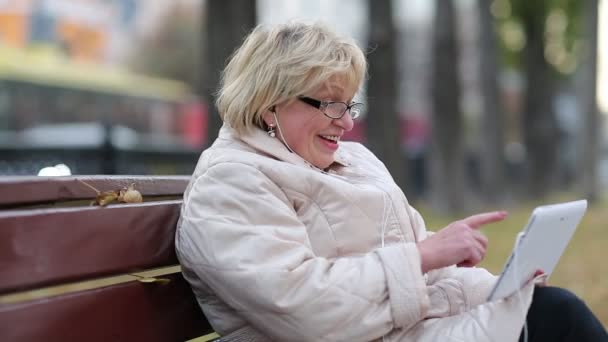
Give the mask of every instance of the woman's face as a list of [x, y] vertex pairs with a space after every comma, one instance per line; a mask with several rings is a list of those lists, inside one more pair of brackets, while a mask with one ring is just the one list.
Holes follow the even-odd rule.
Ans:
[[[331, 165], [334, 161], [334, 155], [339, 146], [340, 140], [345, 132], [350, 131], [353, 127], [354, 123], [348, 112], [339, 119], [332, 119], [328, 117], [315, 107], [300, 100], [296, 100], [288, 104], [276, 105], [276, 117], [270, 111], [264, 115], [264, 119], [267, 124], [274, 124], [276, 131], [276, 136], [289, 146], [293, 151], [317, 168], [324, 169]], [[351, 103], [354, 91], [348, 91], [340, 87], [335, 86], [331, 87], [327, 86], [312, 94], [304, 94], [305, 96], [322, 101], [337, 101]], [[280, 132], [276, 123], [277, 118]]]

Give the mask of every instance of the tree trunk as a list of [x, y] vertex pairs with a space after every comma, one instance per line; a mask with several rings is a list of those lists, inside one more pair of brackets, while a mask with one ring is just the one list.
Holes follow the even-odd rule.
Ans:
[[548, 194], [558, 175], [557, 151], [559, 143], [557, 121], [552, 107], [554, 80], [553, 71], [545, 58], [544, 53], [545, 49], [544, 28], [547, 12], [547, 1], [539, 0], [532, 1], [520, 0], [525, 2], [522, 14], [522, 21], [526, 38], [526, 44], [523, 52], [526, 90], [524, 97], [523, 129], [524, 143], [526, 150], [527, 184], [527, 193], [532, 198], [543, 198]]
[[368, 57], [369, 66], [368, 97], [368, 114], [366, 120], [368, 146], [384, 163], [398, 185], [404, 190], [406, 177], [404, 166], [404, 155], [401, 149], [400, 140], [400, 127], [399, 112], [397, 108], [397, 79], [396, 56], [397, 52], [396, 45], [396, 29], [393, 22], [391, 0], [369, 0], [369, 12], [370, 28], [369, 41], [372, 51]]
[[481, 184], [482, 197], [489, 204], [497, 204], [504, 199], [505, 186], [504, 128], [504, 112], [500, 97], [498, 81], [499, 72], [497, 51], [496, 32], [492, 15], [490, 10], [491, 2], [487, 0], [478, 0], [480, 43], [481, 94], [483, 99], [483, 110], [481, 120], [481, 139], [480, 150]]
[[597, 92], [597, 65], [598, 43], [598, 0], [586, 0], [584, 7], [585, 36], [588, 37], [588, 49], [583, 57], [583, 80], [582, 103], [584, 122], [582, 136], [582, 166], [580, 183], [582, 187], [583, 194], [589, 201], [593, 201], [597, 200], [599, 186], [598, 181], [597, 169], [598, 161], [598, 130], [600, 125], [596, 94]]
[[206, 0], [207, 9], [203, 12], [206, 17], [203, 35], [206, 35], [206, 55], [207, 79], [203, 87], [207, 96], [207, 101], [209, 106], [208, 117], [208, 144], [212, 143], [216, 138], [222, 122], [215, 105], [216, 94], [219, 88], [220, 75], [227, 63], [230, 56], [256, 24], [256, 1], [252, 0]]
[[456, 35], [456, 25], [454, 5], [451, 0], [436, 1], [436, 11], [434, 21], [433, 52], [433, 71], [431, 83], [431, 92], [433, 108], [431, 122], [432, 135], [431, 140], [431, 174], [430, 185], [432, 206], [440, 212], [455, 214], [464, 210], [464, 172], [463, 139], [462, 135], [463, 123], [460, 106], [459, 56]]

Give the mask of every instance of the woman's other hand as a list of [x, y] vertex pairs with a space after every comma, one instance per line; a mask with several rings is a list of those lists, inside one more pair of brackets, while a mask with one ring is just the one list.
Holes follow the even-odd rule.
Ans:
[[479, 228], [487, 224], [502, 221], [507, 215], [507, 211], [498, 211], [474, 215], [458, 221], [453, 222], [435, 234], [424, 240], [417, 243], [421, 258], [421, 267], [423, 273], [436, 269], [456, 264], [460, 267], [473, 267], [483, 260], [485, 256], [488, 239], [479, 232]]
[[[536, 270], [530, 281], [535, 281], [535, 285], [541, 287], [545, 287], [548, 285], [547, 282], [547, 276], [543, 270], [537, 269], [539, 270]], [[538, 276], [542, 276], [544, 277], [540, 277]], [[536, 279], [538, 277], [539, 277], [540, 278]]]

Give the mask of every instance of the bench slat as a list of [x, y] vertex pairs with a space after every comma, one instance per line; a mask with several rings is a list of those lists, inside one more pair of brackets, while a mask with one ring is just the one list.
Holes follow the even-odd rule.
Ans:
[[105, 207], [87, 207], [0, 211], [0, 293], [5, 293], [108, 275], [177, 264], [174, 247], [174, 235], [182, 200], [172, 200], [135, 204], [122, 204]]
[[191, 177], [185, 176], [105, 176], [83, 176], [49, 177], [16, 176], [0, 178], [0, 206], [78, 199], [95, 199], [96, 192], [77, 180], [79, 179], [101, 191], [118, 190], [135, 182], [136, 189], [145, 197], [151, 196], [182, 195]]
[[0, 304], [0, 341], [146, 341], [150, 342], [183, 341], [213, 332], [200, 310], [187, 283], [180, 274], [166, 276], [171, 279], [170, 283], [164, 284], [132, 282], [17, 304]]

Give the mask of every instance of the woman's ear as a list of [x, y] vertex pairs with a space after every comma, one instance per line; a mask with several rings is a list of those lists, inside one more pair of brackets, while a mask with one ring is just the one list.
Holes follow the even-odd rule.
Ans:
[[275, 115], [276, 111], [275, 110], [275, 106], [273, 106], [271, 107], [263, 113], [262, 118], [264, 122], [267, 126], [274, 126], [275, 124]]

